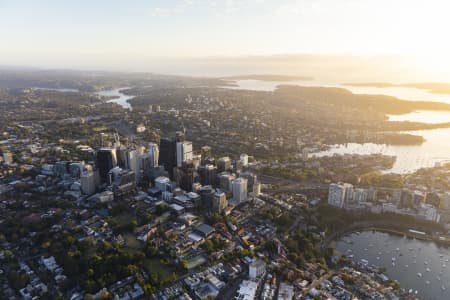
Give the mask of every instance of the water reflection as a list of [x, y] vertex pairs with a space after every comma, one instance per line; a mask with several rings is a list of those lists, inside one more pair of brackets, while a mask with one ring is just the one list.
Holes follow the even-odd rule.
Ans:
[[364, 259], [377, 266], [386, 268], [386, 274], [392, 279], [398, 280], [402, 286], [407, 289], [417, 290], [419, 298], [428, 299], [449, 299], [450, 281], [450, 249], [444, 247], [440, 247], [432, 242], [428, 242], [411, 239], [380, 232], [366, 231], [368, 232], [356, 233], [345, 236], [336, 243], [336, 248], [340, 253], [352, 256], [353, 261], [360, 261]]

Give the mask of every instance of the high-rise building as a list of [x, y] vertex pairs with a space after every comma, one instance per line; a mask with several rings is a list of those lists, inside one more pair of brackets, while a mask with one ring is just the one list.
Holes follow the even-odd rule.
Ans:
[[226, 198], [226, 194], [223, 192], [219, 190], [217, 190], [214, 195], [213, 197], [212, 208], [212, 213], [219, 214], [223, 213], [223, 212], [226, 208], [228, 206], [228, 202]]
[[211, 148], [210, 146], [203, 146], [201, 149], [201, 165], [205, 165], [207, 159], [212, 157], [212, 153]]
[[161, 191], [162, 192], [171, 191], [171, 183], [170, 179], [166, 177], [161, 176], [155, 179], [155, 187]]
[[243, 202], [247, 200], [247, 179], [243, 178], [239, 178], [235, 180], [234, 180], [232, 184], [233, 197], [233, 201], [237, 204]]
[[192, 142], [186, 141], [182, 141], [184, 142], [177, 142], [176, 146], [177, 160], [177, 167], [181, 167], [183, 163], [187, 161], [191, 161], [193, 157], [193, 149]]
[[217, 162], [217, 167], [219, 172], [222, 172], [227, 171], [231, 169], [231, 161], [229, 157], [221, 157]]
[[139, 156], [138, 151], [139, 150], [132, 149], [128, 149], [125, 153], [125, 168], [134, 172], [135, 176], [135, 181], [138, 182], [140, 178]]
[[249, 191], [252, 191], [253, 189], [254, 184], [257, 182], [257, 175], [251, 172], [243, 172], [238, 176], [247, 179], [247, 187]]
[[158, 167], [159, 155], [159, 149], [157, 144], [155, 143], [149, 143], [149, 163], [150, 168], [154, 168]]
[[353, 186], [350, 184], [345, 183], [341, 184], [336, 184], [334, 183], [329, 186], [328, 204], [339, 208], [343, 208], [345, 204], [345, 202], [350, 201], [353, 199]]
[[175, 169], [177, 170], [176, 179], [178, 186], [184, 190], [190, 192], [192, 191], [192, 186], [195, 181], [194, 175], [195, 171], [195, 167], [192, 161], [186, 161], [188, 162], [183, 162], [183, 163], [182, 167]]
[[95, 172], [85, 172], [83, 174], [82, 172], [80, 179], [82, 193], [86, 195], [91, 195], [95, 193], [96, 189], [96, 176]]
[[206, 211], [210, 211], [212, 210], [213, 202], [215, 191], [213, 187], [209, 185], [205, 185], [207, 186], [203, 186], [198, 192], [199, 196], [200, 194], [201, 201], [201, 205]]
[[3, 155], [3, 160], [6, 165], [9, 165], [13, 163], [13, 156], [11, 152], [4, 152]]
[[253, 193], [255, 196], [259, 196], [261, 193], [261, 183], [257, 181], [257, 183], [256, 181], [253, 185]]
[[100, 177], [103, 182], [106, 182], [108, 178], [108, 174], [111, 169], [117, 166], [117, 160], [116, 151], [115, 149], [107, 148], [101, 148], [101, 149], [97, 151], [96, 162], [97, 160], [97, 169], [98, 167]]
[[130, 169], [125, 170], [119, 167], [115, 167], [109, 171], [108, 175], [109, 179], [109, 183], [115, 196], [121, 196], [134, 190], [136, 184], [134, 171]]
[[176, 166], [177, 160], [177, 150], [176, 141], [172, 139], [168, 138], [161, 138], [160, 143], [159, 165], [162, 165], [169, 174], [172, 179], [173, 177], [174, 167]]
[[241, 165], [245, 167], [248, 166], [248, 155], [246, 154], [242, 154], [241, 153], [240, 158]]
[[209, 164], [204, 166], [200, 166], [198, 170], [200, 176], [200, 180], [203, 186], [204, 185], [209, 185], [216, 186], [217, 184], [217, 167], [213, 165]]
[[81, 175], [83, 171], [84, 167], [84, 166], [83, 162], [73, 162], [68, 165], [68, 170], [71, 177], [76, 178], [80, 178]]
[[61, 177], [68, 173], [68, 162], [66, 161], [57, 161], [56, 163], [55, 161], [54, 167], [53, 169], [56, 176], [60, 176]]
[[265, 274], [266, 269], [266, 265], [265, 262], [259, 259], [256, 259], [256, 260], [249, 264], [249, 278], [253, 280], [254, 280], [261, 277]]
[[224, 191], [231, 192], [232, 190], [232, 180], [233, 182], [236, 178], [237, 177], [233, 174], [228, 173], [230, 172], [223, 172], [219, 174], [219, 187]]

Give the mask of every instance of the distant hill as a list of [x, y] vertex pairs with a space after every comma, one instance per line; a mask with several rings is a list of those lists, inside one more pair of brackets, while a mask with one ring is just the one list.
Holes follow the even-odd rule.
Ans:
[[300, 80], [302, 81], [311, 80], [315, 79], [313, 77], [305, 76], [296, 76], [286, 75], [266, 74], [252, 74], [248, 75], [242, 75], [227, 77], [226, 77], [222, 79], [241, 80], [250, 80], [271, 81], [295, 81]]
[[363, 82], [361, 83], [344, 83], [343, 86], [366, 87], [374, 87], [379, 88], [394, 87], [398, 87], [415, 88], [429, 91], [429, 92], [437, 94], [450, 94], [450, 83], [432, 83], [434, 82], [426, 83], [399, 83], [377, 82]]

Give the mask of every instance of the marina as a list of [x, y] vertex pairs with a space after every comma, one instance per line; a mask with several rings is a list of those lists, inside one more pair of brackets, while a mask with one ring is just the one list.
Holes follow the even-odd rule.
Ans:
[[441, 246], [429, 241], [424, 241], [412, 238], [406, 238], [399, 236], [377, 231], [365, 231], [348, 234], [336, 242], [336, 250], [340, 253], [344, 254], [353, 261], [368, 265], [374, 265], [384, 269], [385, 273], [390, 279], [398, 281], [403, 288], [417, 294], [419, 298], [428, 299], [448, 299], [450, 296], [446, 291], [450, 283], [450, 270], [446, 264], [446, 260], [450, 259], [450, 249], [446, 247]]

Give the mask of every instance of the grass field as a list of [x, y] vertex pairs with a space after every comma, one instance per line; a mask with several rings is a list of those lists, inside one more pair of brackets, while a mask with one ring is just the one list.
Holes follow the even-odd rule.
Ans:
[[165, 281], [170, 280], [172, 273], [176, 271], [171, 266], [163, 264], [159, 259], [155, 258], [156, 259], [148, 259], [144, 260], [144, 268], [145, 270], [149, 275], [156, 274], [159, 276], [160, 280]]

